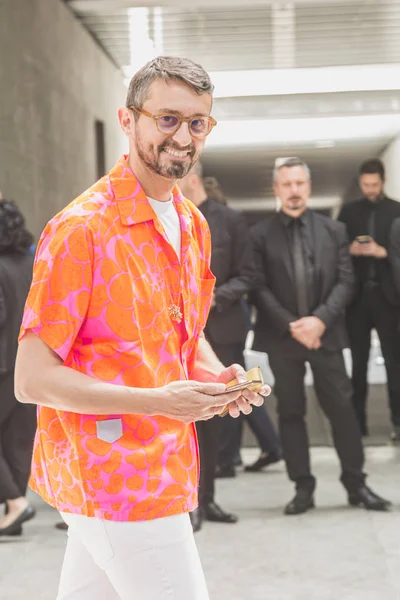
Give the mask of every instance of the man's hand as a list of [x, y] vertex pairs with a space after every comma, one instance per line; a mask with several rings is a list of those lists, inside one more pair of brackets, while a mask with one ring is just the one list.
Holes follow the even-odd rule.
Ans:
[[362, 250], [361, 255], [368, 257], [374, 257], [378, 259], [382, 259], [387, 257], [387, 253], [386, 249], [382, 246], [378, 245], [373, 239], [370, 243], [364, 244], [359, 244], [362, 246]]
[[357, 240], [354, 240], [350, 246], [349, 249], [350, 254], [353, 256], [361, 256], [362, 254], [362, 248], [364, 244], [360, 244]]
[[322, 320], [314, 316], [307, 317], [304, 317], [294, 322], [290, 323], [290, 331], [293, 338], [310, 350], [318, 350], [321, 346], [321, 338], [325, 331], [326, 327]]
[[247, 380], [244, 369], [239, 365], [235, 364], [223, 370], [218, 376], [215, 383], [205, 383], [194, 381], [181, 381], [173, 382], [164, 387], [157, 390], [160, 398], [160, 414], [169, 418], [179, 420], [185, 423], [209, 419], [223, 412], [224, 408], [229, 405], [229, 414], [236, 419], [241, 413], [248, 414], [252, 411], [252, 405], [259, 406], [263, 404], [264, 396], [268, 396], [271, 392], [270, 386], [264, 385], [258, 394], [245, 389], [234, 392], [226, 391], [226, 383], [235, 379], [240, 383]]
[[[229, 415], [235, 418], [239, 417], [241, 412], [244, 414], [248, 414], [253, 410], [251, 405], [260, 406], [264, 403], [264, 397], [270, 396], [271, 389], [266, 383], [258, 393], [245, 389], [241, 391], [241, 396], [238, 400], [229, 402]], [[217, 380], [226, 384], [236, 379], [239, 384], [247, 380], [246, 373], [242, 366], [238, 364], [234, 364], [222, 371]]]
[[183, 380], [170, 383], [166, 386], [157, 390], [160, 397], [160, 414], [169, 418], [178, 420], [185, 423], [189, 423], [200, 420], [206, 420], [220, 413], [227, 404], [238, 402], [241, 396], [241, 391], [225, 393], [226, 387], [225, 383], [205, 383], [194, 381]]
[[356, 240], [353, 241], [349, 249], [350, 253], [354, 256], [359, 256], [374, 257], [378, 259], [383, 259], [387, 257], [387, 251], [384, 247], [379, 245], [378, 245], [372, 238], [370, 242], [361, 244]]
[[212, 309], [216, 307], [216, 297], [215, 292], [213, 292], [211, 304], [210, 308]]

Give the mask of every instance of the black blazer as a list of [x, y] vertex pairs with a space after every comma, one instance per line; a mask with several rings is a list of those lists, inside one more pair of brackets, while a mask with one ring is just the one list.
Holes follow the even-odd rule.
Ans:
[[[269, 219], [255, 226], [252, 231], [256, 265], [258, 272], [258, 290], [253, 294], [254, 302], [257, 308], [257, 318], [253, 348], [264, 352], [278, 344], [282, 344], [295, 351], [300, 345], [290, 336], [289, 323], [297, 319], [297, 304], [292, 261], [285, 227], [278, 213]], [[313, 243], [315, 292], [317, 304], [312, 313], [323, 321], [327, 328], [322, 339], [322, 346], [329, 350], [339, 350], [347, 346], [347, 337], [344, 319], [344, 311], [352, 296], [354, 289], [354, 279], [348, 247], [348, 242], [344, 225], [312, 211], [308, 211], [309, 224]]]
[[17, 340], [22, 319], [25, 302], [31, 285], [33, 262], [33, 258], [30, 254], [24, 255], [16, 253], [7, 255], [0, 255], [0, 374], [2, 375], [11, 371], [15, 365], [18, 344]]
[[[366, 235], [368, 232], [368, 218], [369, 210], [368, 205], [369, 201], [366, 198], [349, 203], [343, 206], [338, 219], [346, 225], [348, 236], [350, 243], [359, 235]], [[386, 248], [389, 255], [389, 243], [391, 230], [394, 220], [400, 217], [400, 203], [386, 197], [381, 200], [379, 207], [380, 214], [376, 222], [375, 241], [380, 245]], [[395, 305], [400, 305], [400, 295], [397, 290], [393, 278], [393, 274], [389, 259], [376, 260], [376, 265], [377, 275], [384, 294], [388, 302]], [[356, 281], [356, 293], [354, 299], [356, 302], [358, 295], [362, 293], [362, 285], [365, 278], [365, 270], [368, 264], [364, 257], [352, 257]]]
[[248, 315], [243, 302], [243, 296], [249, 292], [255, 285], [255, 276], [251, 237], [244, 217], [239, 213], [228, 207], [213, 200], [209, 199], [198, 208], [203, 212], [210, 228], [212, 245], [211, 269], [216, 278], [215, 296], [216, 300], [216, 307], [211, 310], [205, 332], [207, 337], [212, 344], [221, 344], [244, 343], [249, 327]]
[[393, 281], [396, 288], [398, 294], [400, 295], [400, 217], [394, 221], [391, 229], [389, 245], [389, 254], [388, 252], [389, 260]]

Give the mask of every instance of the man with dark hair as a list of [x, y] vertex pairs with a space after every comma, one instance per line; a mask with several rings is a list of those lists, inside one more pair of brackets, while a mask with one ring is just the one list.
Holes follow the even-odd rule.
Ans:
[[346, 225], [356, 279], [356, 290], [351, 303], [348, 307], [346, 316], [352, 356], [352, 368], [353, 402], [363, 436], [368, 436], [367, 410], [366, 412], [368, 362], [371, 342], [371, 329], [376, 329], [380, 340], [387, 376], [389, 401], [393, 430], [391, 437], [393, 441], [400, 441], [400, 335], [398, 329], [400, 309], [400, 295], [396, 288], [388, 255], [389, 241], [393, 223], [400, 215], [400, 204], [384, 195], [385, 172], [383, 163], [378, 159], [372, 159], [364, 162], [360, 167], [359, 182], [363, 197], [356, 201], [344, 205], [338, 219]]
[[119, 124], [129, 140], [129, 154], [122, 156], [112, 170], [51, 220], [41, 236], [36, 255], [32, 287], [27, 302], [21, 331], [16, 373], [16, 394], [21, 403], [38, 404], [38, 426], [32, 465], [32, 487], [51, 505], [58, 509], [70, 529], [57, 599], [92, 598], [158, 600], [168, 596], [177, 600], [208, 600], [208, 594], [188, 515], [197, 505], [198, 452], [194, 422], [218, 415], [227, 404], [232, 417], [252, 410], [251, 404], [262, 404], [261, 396], [247, 390], [227, 393], [226, 384], [233, 379], [246, 383], [246, 375], [241, 365], [222, 366], [203, 335], [215, 280], [210, 270], [210, 233], [203, 215], [184, 198], [175, 183], [195, 164], [216, 121], [210, 116], [213, 86], [207, 73], [190, 60], [160, 56], [144, 66], [132, 79], [126, 105], [118, 110]]
[[360, 433], [351, 400], [351, 385], [346, 373], [342, 351], [347, 341], [344, 320], [344, 310], [353, 293], [353, 278], [345, 226], [306, 208], [311, 190], [310, 170], [304, 162], [297, 158], [290, 158], [277, 165], [274, 172], [274, 190], [282, 205], [281, 211], [269, 219], [256, 225], [253, 231], [256, 262], [260, 279], [256, 297], [258, 313], [253, 348], [267, 353], [275, 381], [282, 449], [289, 476], [296, 486], [296, 495], [284, 510], [287, 515], [303, 513], [314, 506], [315, 479], [311, 473], [307, 431], [305, 422], [306, 400], [304, 387], [305, 363], [309, 363], [313, 373], [316, 393], [320, 404], [331, 424], [333, 439], [341, 464], [341, 480], [347, 492], [349, 504], [372, 510], [387, 510], [391, 504], [372, 492], [366, 485], [363, 470], [364, 459]]

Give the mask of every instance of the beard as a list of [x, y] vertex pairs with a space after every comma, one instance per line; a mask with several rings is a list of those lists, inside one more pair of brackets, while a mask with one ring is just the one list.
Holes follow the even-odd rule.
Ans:
[[304, 204], [302, 201], [302, 198], [297, 196], [292, 196], [294, 197], [289, 198], [289, 206], [292, 211], [300, 210], [303, 208]]
[[[184, 148], [180, 147], [175, 144], [166, 142], [156, 147], [149, 145], [146, 149], [138, 136], [135, 139], [135, 144], [138, 155], [147, 168], [157, 175], [169, 179], [181, 179], [186, 176], [192, 167], [196, 160], [196, 150], [193, 144]], [[190, 160], [174, 160], [173, 156], [162, 152], [166, 147], [178, 151], [188, 151], [188, 156]], [[169, 157], [168, 164], [163, 163], [163, 155]]]

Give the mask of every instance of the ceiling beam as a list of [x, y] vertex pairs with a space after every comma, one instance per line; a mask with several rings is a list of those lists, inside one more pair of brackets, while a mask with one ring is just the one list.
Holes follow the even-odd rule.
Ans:
[[215, 87], [214, 97], [218, 98], [227, 97], [282, 95], [348, 92], [377, 91], [385, 91], [399, 89], [400, 85], [400, 68], [398, 64], [387, 65], [337, 66], [328, 67], [285, 69], [209, 72]]
[[[107, 12], [109, 13], [134, 7], [169, 7], [173, 6], [185, 8], [187, 11], [188, 5], [187, 0], [86, 0], [69, 0], [68, 3], [72, 10], [83, 14]], [[231, 8], [234, 6], [248, 6], [248, 0], [218, 0], [218, 8], [226, 7]], [[191, 8], [196, 6], [200, 8], [211, 7], [215, 8], [216, 4], [215, 0], [191, 0], [190, 5]], [[313, 4], [322, 6], [326, 6], [326, 0], [292, 0], [293, 5], [308, 5]], [[251, 0], [252, 7], [258, 6], [277, 5], [277, 0]], [[346, 0], [330, 0], [330, 4], [346, 5]], [[398, 0], [386, 0], [385, 4], [391, 4], [395, 7], [398, 3]]]

